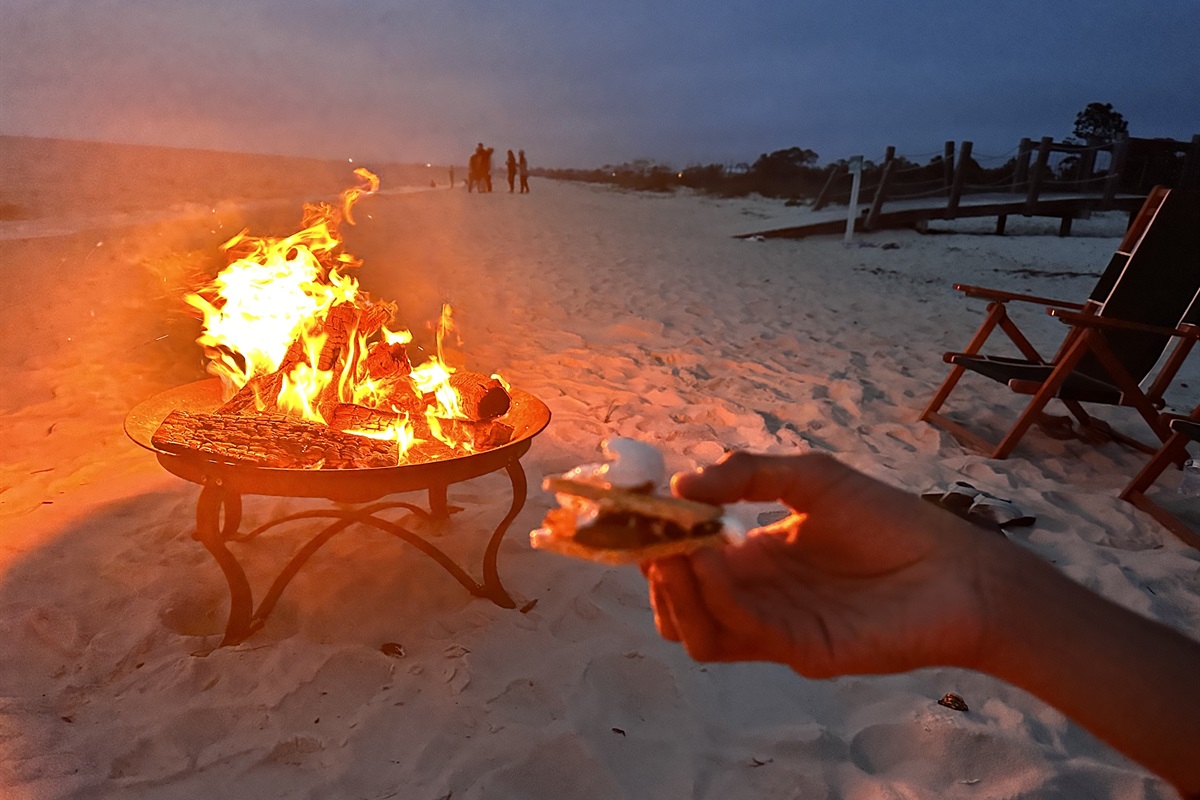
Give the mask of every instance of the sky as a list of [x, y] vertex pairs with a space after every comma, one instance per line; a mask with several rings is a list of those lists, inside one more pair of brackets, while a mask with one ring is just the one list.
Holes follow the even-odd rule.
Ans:
[[1076, 114], [1091, 102], [1113, 103], [1134, 136], [1190, 139], [1200, 128], [1200, 0], [968, 0], [897, 3], [884, 0], [588, 0], [411, 0], [0, 0], [0, 133], [376, 161], [462, 163], [480, 140], [502, 152], [523, 147], [534, 167], [596, 167], [647, 158], [679, 167], [695, 164], [752, 162], [761, 154], [795, 146], [815, 150], [821, 164], [859, 154], [879, 161], [887, 145], [923, 164], [949, 140], [971, 140], [980, 163], [1013, 154], [1021, 137], [1070, 137]]

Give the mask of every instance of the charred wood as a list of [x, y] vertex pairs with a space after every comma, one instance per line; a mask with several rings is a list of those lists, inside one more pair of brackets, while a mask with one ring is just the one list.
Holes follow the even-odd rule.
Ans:
[[[508, 443], [511, 439], [514, 431], [513, 427], [496, 420], [471, 420], [434, 418], [425, 423], [428, 428], [437, 425], [443, 438], [456, 442], [469, 443], [476, 452], [494, 448]], [[432, 430], [429, 436], [433, 436]]]
[[169, 413], [150, 440], [156, 448], [169, 453], [202, 455], [219, 461], [268, 467], [297, 469], [344, 469], [393, 466], [397, 464], [396, 443], [339, 432], [321, 424], [279, 415], [260, 414], [255, 416], [190, 413], [176, 410]]
[[449, 383], [460, 395], [460, 410], [465, 417], [472, 420], [483, 420], [502, 415], [508, 411], [511, 401], [509, 394], [498, 380], [481, 374], [467, 371], [457, 371], [450, 376]]
[[389, 344], [382, 342], [374, 342], [368, 348], [364, 365], [368, 375], [375, 379], [380, 379], [410, 375], [412, 367], [404, 344], [400, 343]]
[[277, 401], [284, 373], [278, 371], [270, 374], [254, 377], [244, 385], [223, 405], [217, 410], [217, 414], [244, 414], [249, 415], [261, 412], [272, 413], [277, 411]]

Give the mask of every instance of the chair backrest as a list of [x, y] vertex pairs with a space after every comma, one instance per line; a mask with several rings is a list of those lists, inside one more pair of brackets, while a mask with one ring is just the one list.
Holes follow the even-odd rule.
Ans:
[[1157, 184], [1149, 192], [1141, 208], [1131, 221], [1121, 242], [1088, 298], [1088, 302], [1098, 306], [1107, 299], [1134, 251], [1145, 234], [1163, 202], [1172, 190]]
[[[1098, 311], [1099, 316], [1173, 329], [1184, 319], [1200, 313], [1200, 192], [1172, 189], [1166, 195], [1146, 226]], [[1170, 342], [1171, 337], [1146, 332], [1109, 330], [1103, 334], [1107, 343], [1134, 379], [1140, 381], [1150, 372]], [[1097, 360], [1089, 356], [1077, 367], [1080, 372], [1105, 381], [1112, 380]]]

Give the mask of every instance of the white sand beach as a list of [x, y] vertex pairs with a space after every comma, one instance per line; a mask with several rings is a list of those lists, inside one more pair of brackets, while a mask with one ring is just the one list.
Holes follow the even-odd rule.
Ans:
[[[1125, 214], [1098, 214], [1059, 239], [1056, 220], [1009, 219], [1007, 236], [988, 236], [993, 219], [940, 224], [938, 236], [899, 231], [799, 240], [740, 241], [733, 235], [791, 224], [806, 212], [776, 201], [626, 193], [603, 187], [532, 179], [530, 195], [470, 194], [460, 188], [388, 193], [362, 199], [346, 248], [365, 261], [356, 276], [373, 296], [398, 302], [400, 318], [420, 340], [446, 301], [457, 311], [460, 366], [503, 377], [548, 404], [553, 419], [523, 459], [529, 498], [500, 547], [499, 572], [518, 610], [475, 599], [419, 551], [379, 531], [354, 528], [334, 538], [296, 575], [263, 628], [239, 645], [218, 648], [229, 607], [228, 588], [211, 556], [192, 538], [199, 487], [171, 475], [123, 432], [125, 414], [148, 396], [205, 377], [196, 321], [186, 313], [181, 294], [224, 262], [217, 246], [244, 227], [281, 236], [296, 229], [302, 201], [322, 198], [355, 181], [320, 168], [301, 181], [286, 160], [244, 156], [235, 167], [211, 154], [144, 148], [120, 170], [82, 144], [47, 153], [37, 141], [5, 138], [0, 236], [0, 442], [0, 794], [7, 798], [515, 798], [839, 798], [1173, 798], [1175, 791], [1033, 696], [983, 674], [945, 667], [892, 676], [807, 680], [780, 666], [699, 664], [656, 634], [641, 574], [531, 550], [527, 537], [554, 501], [539, 489], [543, 477], [598, 458], [602, 439], [628, 435], [660, 446], [672, 471], [709, 464], [731, 448], [778, 454], [819, 450], [912, 493], [961, 479], [1015, 502], [1037, 522], [1008, 536], [1079, 582], [1132, 609], [1200, 637], [1200, 555], [1117, 496], [1147, 457], [1120, 445], [1055, 440], [1034, 429], [1008, 460], [988, 460], [917, 417], [946, 372], [941, 353], [965, 346], [984, 309], [951, 289], [955, 281], [1082, 301], [1122, 237]], [[451, 522], [428, 534], [475, 572], [484, 541], [508, 508], [510, 484], [502, 472], [450, 487]], [[1020, 399], [995, 383], [966, 379], [946, 409], [995, 436], [1016, 416]], [[259, 595], [292, 552], [322, 527], [315, 519], [237, 546]], [[246, 496], [245, 528], [324, 502]], [[1167, 397], [1182, 412], [1200, 403], [1200, 370], [1195, 353]], [[1065, 327], [1032, 306], [1020, 317], [1037, 345], [1052, 352]], [[1167, 472], [1153, 494], [1200, 527], [1200, 507], [1176, 493], [1180, 472]], [[1150, 433], [1132, 410], [1096, 409], [1117, 428], [1144, 438]], [[750, 524], [775, 507], [755, 504], [734, 509]], [[966, 713], [936, 703], [948, 691], [966, 699]]]

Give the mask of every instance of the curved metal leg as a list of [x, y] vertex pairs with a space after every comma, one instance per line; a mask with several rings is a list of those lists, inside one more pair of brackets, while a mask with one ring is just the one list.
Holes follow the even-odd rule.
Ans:
[[[230, 593], [230, 612], [221, 646], [238, 644], [262, 627], [287, 586], [308, 560], [330, 539], [355, 523], [366, 525], [388, 533], [409, 543], [435, 561], [474, 596], [485, 598], [504, 608], [514, 608], [516, 604], [503, 586], [497, 568], [498, 552], [504, 535], [526, 502], [527, 479], [518, 459], [505, 466], [512, 486], [512, 499], [508, 512], [493, 532], [486, 546], [483, 559], [483, 582], [479, 583], [440, 549], [418, 534], [375, 515], [389, 509], [404, 508], [426, 518], [448, 518], [447, 486], [431, 487], [429, 491], [431, 513], [427, 514], [416, 506], [401, 502], [378, 503], [355, 510], [332, 509], [302, 512], [274, 520], [242, 535], [238, 535], [242, 508], [240, 494], [223, 486], [219, 478], [212, 478], [203, 485], [197, 507], [197, 526], [193, 538], [201, 542], [218, 563], [226, 579]], [[314, 518], [330, 518], [334, 520], [298, 550], [272, 582], [258, 607], [254, 609], [253, 594], [245, 572], [227, 546], [228, 541], [247, 541], [284, 522]]]
[[432, 486], [428, 490], [428, 494], [430, 505], [430, 513], [433, 518], [437, 520], [445, 520], [449, 518], [449, 509], [447, 501], [447, 485]]
[[218, 563], [225, 577], [230, 593], [230, 610], [225, 632], [220, 646], [239, 643], [249, 636], [261, 623], [252, 622], [253, 606], [252, 592], [244, 570], [226, 547], [226, 541], [236, 534], [241, 518], [241, 499], [239, 494], [224, 487], [218, 479], [212, 478], [203, 485], [197, 506], [197, 526], [193, 538], [202, 543]]
[[347, 514], [344, 518], [328, 526], [319, 534], [302, 547], [292, 558], [272, 583], [253, 616], [253, 623], [256, 629], [262, 626], [286, 587], [313, 554], [335, 535], [348, 527], [356, 521]]
[[[373, 527], [402, 539], [428, 555], [473, 593], [478, 586], [474, 580], [442, 551], [422, 537], [397, 524], [378, 517], [379, 512], [395, 508], [405, 508], [422, 518], [431, 518], [430, 514], [410, 504], [401, 502], [376, 503], [356, 510], [329, 509], [300, 512], [270, 522], [251, 532], [255, 535], [282, 523], [301, 519], [330, 518], [337, 520], [314, 538], [297, 553], [276, 582], [277, 586], [289, 571], [294, 574], [302, 563], [335, 534], [356, 523]], [[260, 607], [259, 616], [266, 616]], [[270, 591], [277, 594], [275, 585]], [[264, 598], [263, 606], [268, 605]]]
[[516, 604], [504, 588], [498, 574], [497, 561], [499, 548], [504, 535], [525, 504], [527, 495], [527, 479], [518, 459], [507, 464], [506, 470], [512, 485], [513, 497], [509, 512], [494, 531], [485, 551], [483, 566], [484, 582], [480, 592], [475, 592], [476, 596], [485, 597], [502, 608], [514, 608]]

